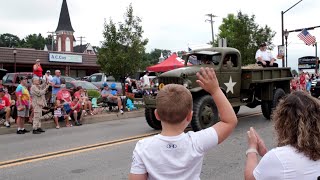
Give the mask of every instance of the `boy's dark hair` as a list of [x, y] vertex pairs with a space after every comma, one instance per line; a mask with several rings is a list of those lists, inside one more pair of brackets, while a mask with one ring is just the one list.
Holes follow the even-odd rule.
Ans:
[[184, 87], [185, 86], [174, 84], [168, 84], [170, 85], [166, 85], [163, 89], [158, 92], [156, 99], [156, 106], [157, 112], [161, 121], [167, 122], [171, 124], [177, 124], [183, 121], [192, 110], [193, 101], [192, 100], [192, 96], [189, 90]]

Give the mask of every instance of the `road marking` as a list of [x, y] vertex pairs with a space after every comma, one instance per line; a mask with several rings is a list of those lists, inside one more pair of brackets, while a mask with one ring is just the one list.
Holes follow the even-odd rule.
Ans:
[[[84, 146], [58, 151], [36, 155], [28, 157], [0, 162], [0, 169], [16, 166], [39, 161], [50, 159], [57, 157], [61, 157], [65, 156], [84, 152], [91, 151], [103, 148], [108, 147], [119, 145], [131, 142], [136, 141], [158, 134], [160, 131], [155, 131], [157, 132], [150, 133], [134, 136], [129, 137], [111, 141]], [[249, 115], [238, 116], [238, 119], [240, 119], [257, 116], [263, 114], [260, 112], [255, 112], [257, 113], [247, 114]], [[191, 130], [191, 128], [187, 128], [186, 131]]]

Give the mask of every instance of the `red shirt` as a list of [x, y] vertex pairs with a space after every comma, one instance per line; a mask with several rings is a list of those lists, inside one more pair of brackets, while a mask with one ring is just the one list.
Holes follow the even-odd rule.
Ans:
[[37, 69], [38, 70], [33, 70], [33, 74], [37, 75], [38, 77], [42, 77], [42, 74], [43, 70], [40, 64]]
[[305, 80], [305, 75], [301, 74], [303, 75], [300, 75], [300, 84], [305, 84], [306, 83]]
[[63, 100], [63, 99], [67, 101], [65, 102], [71, 102], [72, 101], [70, 92], [67, 90], [60, 90], [59, 92], [58, 90], [57, 97], [58, 100]]
[[74, 95], [76, 98], [80, 99], [81, 95], [79, 91], [76, 91], [74, 94]]
[[[78, 102], [74, 102], [73, 101], [71, 102], [71, 107], [76, 109], [74, 109], [75, 111], [80, 112], [80, 109], [81, 109], [81, 103], [78, 103]], [[78, 105], [77, 104], [78, 104]], [[77, 106], [76, 106], [77, 105]]]
[[5, 107], [10, 107], [10, 103], [9, 99], [5, 96], [1, 98], [0, 101], [0, 110], [1, 110]]

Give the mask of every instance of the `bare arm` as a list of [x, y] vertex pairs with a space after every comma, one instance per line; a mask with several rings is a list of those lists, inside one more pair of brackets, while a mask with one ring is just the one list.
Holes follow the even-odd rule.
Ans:
[[220, 117], [220, 122], [216, 123], [213, 127], [217, 132], [218, 136], [218, 142], [219, 144], [225, 140], [232, 132], [236, 126], [237, 124], [237, 118], [231, 105], [227, 99], [224, 93], [223, 93], [220, 88], [219, 91], [213, 94], [212, 95], [213, 98], [217, 106]]
[[255, 180], [255, 177], [253, 176], [253, 172], [256, 167], [258, 163], [258, 158], [256, 153], [248, 153], [246, 161], [245, 170], [245, 180]]
[[36, 63], [33, 67], [33, 70], [37, 70], [38, 69], [38, 65]]
[[129, 176], [129, 180], [147, 180], [148, 175], [146, 174], [134, 174], [130, 173]]
[[217, 106], [219, 112], [220, 118], [221, 121], [212, 126], [216, 131], [218, 136], [218, 141], [219, 145], [222, 142], [230, 135], [237, 124], [237, 118], [231, 105], [225, 95], [220, 88], [220, 87], [213, 68], [201, 68], [200, 73], [198, 71], [197, 75], [198, 79], [197, 81], [201, 87], [211, 94], [215, 103]]

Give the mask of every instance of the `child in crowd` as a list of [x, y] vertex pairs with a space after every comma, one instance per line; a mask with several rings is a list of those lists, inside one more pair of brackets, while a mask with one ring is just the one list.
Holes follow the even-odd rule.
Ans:
[[66, 127], [72, 127], [72, 126], [69, 122], [69, 115], [63, 112], [63, 106], [60, 101], [61, 100], [57, 100], [55, 101], [54, 114], [54, 121], [56, 125], [56, 129], [59, 129], [60, 128], [59, 123], [59, 121], [65, 121], [66, 123]]
[[312, 83], [312, 79], [309, 79], [307, 83], [306, 88], [307, 92], [310, 93]]
[[161, 121], [162, 129], [161, 133], [152, 137], [141, 140], [137, 143], [134, 150], [129, 178], [130, 180], [153, 179], [199, 179], [201, 171], [203, 159], [206, 152], [224, 141], [231, 133], [237, 124], [237, 118], [231, 105], [220, 88], [213, 68], [202, 68], [197, 74], [198, 80], [198, 84], [211, 95], [218, 109], [220, 116], [220, 121], [211, 127], [198, 132], [192, 132], [184, 133], [185, 129], [191, 121], [193, 113], [192, 111], [193, 103], [192, 96], [189, 90], [182, 85], [170, 84], [165, 86], [158, 94], [156, 98], [156, 106], [155, 115], [157, 119]]
[[83, 124], [81, 123], [83, 118], [85, 114], [85, 110], [82, 109], [82, 105], [83, 101], [81, 101], [76, 97], [74, 97], [73, 100], [70, 105], [71, 111], [71, 115], [70, 115], [72, 119], [74, 119], [76, 127], [77, 126], [81, 126]]

